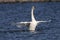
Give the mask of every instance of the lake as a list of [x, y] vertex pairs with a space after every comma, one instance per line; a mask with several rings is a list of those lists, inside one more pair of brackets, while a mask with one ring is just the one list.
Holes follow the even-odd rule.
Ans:
[[[0, 40], [60, 40], [60, 2], [33, 2], [35, 3], [29, 2], [25, 2], [27, 3], [15, 3], [11, 4], [13, 3], [9, 4], [2, 4], [4, 3], [0, 4]], [[21, 31], [24, 30], [28, 30], [28, 28], [24, 26], [24, 27], [19, 28], [15, 25], [13, 25], [11, 24], [16, 22], [20, 22], [24, 21], [22, 22], [27, 21], [31, 21], [31, 10], [32, 6], [35, 6], [34, 15], [36, 20], [46, 20], [44, 21], [53, 20], [51, 22], [43, 23], [38, 24], [36, 28], [36, 32], [35, 30], [36, 33], [32, 33], [28, 31]]]

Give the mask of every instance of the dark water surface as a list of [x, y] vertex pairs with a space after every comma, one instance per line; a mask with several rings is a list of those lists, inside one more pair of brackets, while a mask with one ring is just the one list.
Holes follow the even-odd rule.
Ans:
[[[60, 2], [49, 2], [39, 3], [35, 2], [37, 3], [21, 3], [7, 4], [0, 4], [0, 40], [60, 40]], [[36, 33], [32, 33], [28, 31], [21, 31], [21, 32], [17, 30], [27, 30], [27, 27], [25, 27], [19, 28], [13, 25], [10, 25], [14, 22], [18, 22], [25, 21], [31, 21], [31, 7], [34, 6], [35, 6], [35, 9], [34, 13], [36, 20], [53, 20], [51, 22], [47, 23], [41, 23], [38, 25], [37, 25], [36, 29]], [[11, 31], [10, 32], [10, 30], [11, 30]], [[15, 31], [14, 32], [14, 30], [15, 30]], [[38, 30], [40, 31], [37, 31]]]

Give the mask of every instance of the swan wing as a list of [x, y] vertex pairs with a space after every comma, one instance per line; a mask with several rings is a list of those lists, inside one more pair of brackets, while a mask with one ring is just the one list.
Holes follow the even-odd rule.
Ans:
[[18, 27], [25, 26], [29, 26], [31, 22], [17, 22], [16, 25]]
[[51, 20], [47, 20], [49, 21], [37, 21], [38, 23], [43, 22], [51, 22]]

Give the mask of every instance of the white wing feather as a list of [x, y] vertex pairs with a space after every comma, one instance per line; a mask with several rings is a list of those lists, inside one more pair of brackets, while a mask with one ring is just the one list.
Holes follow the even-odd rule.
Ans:
[[51, 20], [47, 20], [49, 21], [37, 21], [38, 23], [41, 22], [51, 22]]
[[28, 25], [32, 22], [17, 22], [16, 25], [17, 27], [28, 26], [30, 26]]

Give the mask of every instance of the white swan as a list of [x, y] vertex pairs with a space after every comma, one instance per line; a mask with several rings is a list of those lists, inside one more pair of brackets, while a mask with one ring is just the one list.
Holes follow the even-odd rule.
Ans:
[[16, 25], [17, 27], [21, 27], [21, 25], [24, 26], [22, 25], [26, 26], [24, 25], [28, 26], [27, 25], [29, 26], [29, 30], [34, 31], [35, 31], [35, 29], [38, 23], [45, 22], [50, 22], [52, 20], [46, 21], [37, 21], [35, 20], [33, 12], [35, 8], [34, 9], [34, 5], [33, 7], [32, 5], [31, 16], [32, 21], [30, 22], [17, 22]]

